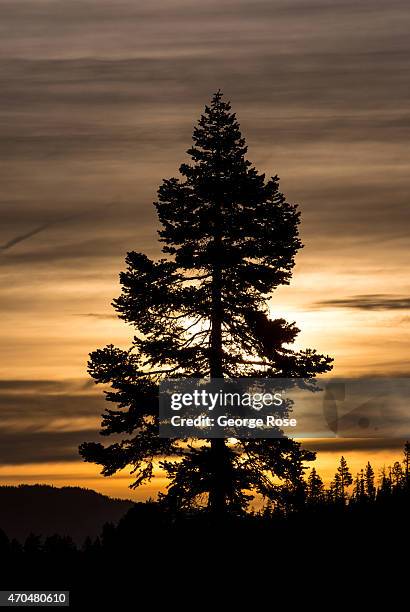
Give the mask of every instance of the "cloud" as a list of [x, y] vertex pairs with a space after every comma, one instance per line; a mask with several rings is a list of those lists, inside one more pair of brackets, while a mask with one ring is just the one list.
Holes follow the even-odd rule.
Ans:
[[0, 388], [0, 462], [4, 464], [21, 464], [28, 463], [78, 460], [78, 445], [85, 440], [99, 440], [99, 419], [107, 404], [100, 389], [90, 387], [88, 394], [83, 380], [60, 381], [46, 380], [42, 381], [30, 380], [1, 380]]
[[[21, 210], [29, 209], [35, 234], [57, 208], [68, 206], [78, 210], [114, 191], [123, 194], [131, 211], [152, 228], [156, 220], [148, 210], [161, 177], [174, 175], [190, 143], [192, 126], [213, 90], [221, 86], [233, 102], [249, 144], [249, 159], [262, 160], [267, 172], [279, 172], [289, 192], [300, 200], [306, 226], [338, 243], [345, 231], [358, 232], [364, 240], [377, 234], [395, 236], [408, 221], [407, 195], [410, 187], [405, 160], [410, 124], [407, 100], [409, 47], [406, 23], [407, 6], [404, 0], [354, 2], [347, 0], [252, 2], [226, 0], [192, 4], [184, 0], [155, 1], [148, 6], [126, 0], [116, 3], [90, 0], [67, 2], [25, 0], [4, 3], [2, 14], [3, 55], [0, 64], [0, 87], [3, 93], [0, 103], [0, 157], [7, 167], [1, 198], [15, 201], [2, 216], [18, 238], [21, 233]], [[118, 220], [110, 218], [105, 227], [126, 229]], [[386, 34], [394, 29], [394, 39]]]
[[41, 431], [29, 431], [23, 432], [0, 428], [0, 463], [5, 465], [39, 463], [58, 462], [69, 462], [79, 460], [78, 449], [79, 444], [85, 441], [97, 440], [96, 430], [67, 431], [57, 431], [53, 432]]
[[99, 320], [115, 319], [119, 318], [117, 314], [102, 313], [76, 313], [72, 316], [75, 316], [91, 318]]
[[396, 439], [370, 438], [366, 439], [354, 438], [336, 438], [332, 439], [304, 440], [302, 445], [308, 449], [317, 451], [318, 453], [323, 452], [342, 453], [352, 451], [367, 451], [370, 453], [381, 451], [387, 451], [396, 452], [402, 449], [406, 440]]
[[[20, 417], [24, 423], [22, 430], [26, 429], [35, 430], [42, 427], [52, 419], [73, 419], [73, 430], [76, 419], [99, 416], [106, 408], [104, 396], [99, 389], [92, 393], [85, 393], [80, 390], [66, 388], [56, 386], [57, 392], [53, 389], [54, 385], [52, 382], [34, 385], [30, 392], [28, 383], [26, 388], [21, 391], [22, 386], [17, 382], [13, 387], [0, 391], [0, 427], [3, 422], [14, 422], [13, 429], [18, 428]], [[51, 391], [46, 388], [46, 384], [50, 385]]]
[[[76, 219], [81, 219], [89, 215], [96, 214], [92, 209], [87, 211], [80, 211], [75, 213], [47, 223], [45, 223], [30, 231], [16, 236], [0, 246], [0, 251], [6, 251], [18, 244], [27, 240], [36, 235], [57, 225], [66, 223]], [[103, 212], [107, 209], [113, 207], [113, 203], [100, 206], [98, 210]]]
[[387, 294], [367, 294], [363, 295], [357, 295], [345, 298], [332, 299], [319, 301], [313, 304], [314, 307], [325, 308], [345, 308], [363, 310], [406, 310], [410, 309], [410, 297], [402, 296], [394, 296]]
[[123, 241], [130, 242], [125, 236], [116, 238], [103, 236], [99, 238], [93, 237], [87, 240], [57, 243], [53, 242], [49, 244], [34, 245], [22, 252], [18, 252], [7, 254], [7, 260], [2, 260], [2, 265], [25, 265], [29, 264], [34, 265], [37, 263], [46, 264], [51, 269], [55, 264], [60, 262], [66, 265], [68, 261], [72, 261], [73, 263], [87, 260], [89, 265], [94, 259], [99, 259], [106, 260], [116, 255], [121, 255], [126, 254], [122, 247]]
[[52, 394], [53, 393], [60, 393], [66, 391], [68, 387], [71, 387], [73, 383], [69, 383], [65, 381], [55, 380], [29, 380], [0, 380], [0, 403], [1, 401], [1, 397], [6, 393], [18, 394], [25, 393], [35, 394], [40, 393]]
[[20, 235], [16, 236], [8, 241], [2, 245], [0, 245], [0, 251], [4, 251], [9, 249], [15, 245], [28, 239], [49, 228], [53, 224], [45, 223], [30, 231]]

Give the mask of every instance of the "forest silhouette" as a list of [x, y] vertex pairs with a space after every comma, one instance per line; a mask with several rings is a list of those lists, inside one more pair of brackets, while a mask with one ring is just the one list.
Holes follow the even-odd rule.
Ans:
[[[369, 461], [353, 478], [345, 457], [341, 457], [333, 479], [326, 488], [315, 467], [301, 479], [297, 490], [291, 482], [281, 488], [281, 495], [274, 505], [269, 500], [259, 509], [227, 514], [222, 522], [215, 523], [205, 507], [172, 512], [162, 500], [131, 503], [124, 501], [124, 507], [129, 506], [121, 518], [120, 509], [116, 511], [119, 518], [115, 521], [106, 521], [97, 537], [86, 536], [82, 542], [77, 542], [66, 531], [62, 534], [54, 533], [46, 537], [39, 533], [31, 533], [22, 541], [10, 537], [0, 528], [0, 556], [17, 558], [49, 555], [60, 556], [82, 557], [131, 551], [137, 546], [150, 547], [153, 542], [191, 538], [231, 533], [245, 538], [257, 534], [280, 541], [287, 538], [303, 537], [310, 532], [319, 540], [325, 539], [329, 530], [340, 529], [352, 534], [361, 531], [366, 524], [366, 532], [373, 536], [373, 530], [383, 521], [394, 520], [397, 528], [405, 527], [410, 509], [410, 442], [405, 442], [402, 457], [376, 475]], [[66, 514], [75, 511], [79, 499], [66, 495], [64, 501]], [[92, 512], [90, 501], [95, 505], [100, 496], [87, 490], [88, 500], [84, 505], [83, 512]], [[49, 502], [50, 496], [48, 491], [48, 497], [43, 497], [43, 511], [46, 517], [53, 512]], [[31, 506], [40, 487], [26, 487], [26, 497], [31, 496]], [[28, 510], [25, 520], [30, 523]]]
[[[258, 511], [235, 513], [230, 512], [216, 522], [206, 508], [172, 512], [160, 502], [148, 501], [134, 504], [117, 523], [106, 523], [97, 537], [87, 537], [81, 545], [76, 546], [71, 536], [56, 534], [46, 537], [32, 533], [22, 542], [9, 538], [0, 530], [0, 557], [3, 562], [2, 581], [7, 588], [36, 590], [70, 590], [70, 607], [83, 609], [85, 605], [90, 608], [134, 609], [136, 599], [148, 592], [157, 604], [181, 603], [181, 598], [197, 593], [203, 583], [217, 581], [221, 605], [227, 597], [229, 604], [243, 598], [242, 590], [249, 584], [258, 601], [271, 600], [277, 589], [296, 583], [299, 594], [318, 596], [318, 592], [307, 585], [313, 574], [318, 574], [318, 588], [321, 593], [332, 587], [335, 574], [345, 567], [348, 584], [364, 572], [383, 568], [384, 575], [390, 571], [389, 560], [397, 575], [397, 554], [399, 550], [406, 551], [409, 543], [408, 524], [410, 505], [410, 485], [409, 470], [410, 444], [406, 443], [404, 457], [382, 471], [376, 479], [369, 462], [353, 479], [346, 461], [342, 458], [331, 483], [325, 488], [314, 467], [295, 495], [295, 488], [283, 487], [280, 502], [273, 505], [268, 503]], [[235, 579], [227, 580], [228, 564], [232, 564]], [[403, 572], [407, 566], [404, 559]]]

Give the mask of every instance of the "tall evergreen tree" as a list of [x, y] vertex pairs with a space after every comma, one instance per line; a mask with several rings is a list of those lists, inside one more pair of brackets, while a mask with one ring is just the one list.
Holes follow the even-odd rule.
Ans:
[[307, 484], [307, 499], [309, 503], [316, 504], [322, 502], [324, 498], [324, 487], [322, 479], [319, 475], [314, 467], [313, 467], [308, 477]]
[[346, 459], [342, 456], [340, 460], [339, 468], [338, 466], [337, 471], [339, 478], [340, 494], [343, 501], [346, 499], [346, 489], [353, 483], [353, 479], [347, 464]]
[[375, 498], [376, 493], [375, 482], [375, 476], [374, 471], [369, 461], [365, 467], [364, 478], [364, 488], [366, 497], [373, 501]]
[[391, 494], [392, 490], [391, 469], [387, 469], [384, 465], [380, 471], [379, 484], [380, 485], [377, 494], [378, 499], [388, 498]]
[[400, 462], [396, 461], [393, 465], [391, 472], [392, 485], [395, 489], [399, 489], [403, 486], [405, 479], [405, 474], [403, 470], [403, 468]]
[[410, 443], [408, 440], [405, 444], [404, 449], [404, 456], [403, 460], [404, 468], [404, 473], [405, 483], [407, 487], [410, 487]]
[[365, 479], [364, 470], [362, 469], [356, 476], [354, 480], [353, 487], [353, 491], [352, 498], [357, 502], [362, 502], [366, 499], [365, 486]]
[[340, 476], [337, 471], [332, 482], [331, 481], [328, 493], [328, 497], [330, 502], [337, 503], [344, 502], [344, 496], [341, 484], [341, 480]]
[[158, 383], [166, 377], [314, 377], [331, 369], [331, 359], [312, 350], [292, 351], [289, 347], [299, 332], [294, 323], [269, 318], [267, 301], [275, 288], [290, 281], [295, 255], [302, 246], [298, 235], [299, 213], [295, 205], [288, 203], [280, 191], [277, 175], [267, 180], [246, 159], [247, 147], [229, 103], [217, 92], [194, 129], [192, 146], [188, 151], [191, 161], [180, 166], [181, 177], [164, 180], [158, 191], [157, 211], [162, 228], [159, 233], [164, 257], [154, 262], [142, 253], [130, 252], [126, 258], [127, 270], [120, 275], [122, 294], [113, 303], [119, 317], [135, 327], [136, 333], [130, 350], [121, 350], [109, 345], [90, 354], [89, 371], [96, 383], [110, 384], [106, 399], [118, 405], [116, 409], [107, 409], [102, 418], [102, 435], [127, 434], [128, 438], [107, 446], [95, 443], [83, 443], [79, 449], [84, 459], [101, 465], [103, 474], [108, 476], [130, 464], [136, 476], [134, 488], [152, 477], [155, 457], [159, 457], [170, 481], [166, 500], [184, 509], [204, 502], [216, 513], [243, 509], [249, 501], [249, 491], [273, 498], [278, 488], [271, 482], [274, 475], [284, 480], [300, 478], [295, 472], [295, 462], [312, 460], [315, 454], [302, 449], [299, 443], [286, 438], [275, 440], [247, 439], [229, 443], [222, 439], [184, 443], [158, 438]]

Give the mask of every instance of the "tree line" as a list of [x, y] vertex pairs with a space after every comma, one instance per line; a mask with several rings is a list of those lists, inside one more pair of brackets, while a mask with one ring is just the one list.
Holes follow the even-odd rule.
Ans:
[[398, 460], [389, 467], [384, 466], [377, 475], [369, 461], [354, 477], [344, 456], [342, 456], [334, 476], [327, 488], [315, 467], [312, 467], [308, 476], [302, 475], [298, 482], [289, 482], [278, 488], [277, 503], [268, 502], [263, 511], [267, 515], [271, 513], [281, 513], [288, 514], [296, 510], [301, 511], [305, 507], [310, 508], [331, 506], [342, 507], [351, 507], [360, 505], [368, 507], [373, 504], [387, 503], [389, 499], [397, 500], [409, 495], [410, 491], [410, 475], [409, 471], [410, 453], [410, 442], [405, 442], [402, 461]]
[[[351, 528], [357, 527], [361, 518], [370, 523], [375, 516], [394, 516], [396, 521], [407, 515], [410, 504], [410, 443], [406, 442], [402, 459], [394, 462], [392, 466], [383, 467], [377, 476], [369, 462], [354, 478], [345, 458], [342, 456], [333, 479], [327, 488], [314, 466], [306, 478], [301, 478], [298, 491], [293, 483], [284, 483], [275, 503], [267, 502], [262, 509], [230, 516], [225, 524], [232, 527], [239, 535], [257, 527], [279, 535], [287, 523], [292, 526], [303, 525], [316, 514], [321, 522], [316, 528], [319, 537], [326, 525], [336, 527], [337, 519], [344, 515], [349, 519]], [[160, 536], [197, 534], [209, 528], [207, 520], [208, 514], [205, 508], [183, 513], [173, 513], [160, 501], [149, 500], [143, 503], [136, 503], [116, 525], [106, 522], [100, 535], [95, 538], [87, 537], [82, 545], [76, 545], [71, 536], [55, 534], [44, 538], [40, 535], [31, 533], [23, 543], [14, 538], [10, 540], [0, 528], [0, 554], [33, 556], [43, 554], [70, 556], [111, 553], [117, 549], [131, 547], [136, 537], [141, 545], [141, 534], [146, 532], [152, 539], [152, 529]]]

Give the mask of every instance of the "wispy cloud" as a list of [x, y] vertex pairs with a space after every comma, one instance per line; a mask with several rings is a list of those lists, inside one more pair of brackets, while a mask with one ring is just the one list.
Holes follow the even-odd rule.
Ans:
[[332, 299], [319, 301], [314, 303], [313, 306], [317, 308], [344, 308], [364, 310], [406, 310], [410, 309], [410, 297], [402, 296], [393, 296], [386, 294], [365, 294], [342, 298]]
[[0, 463], [4, 465], [39, 463], [79, 461], [78, 446], [85, 440], [97, 439], [97, 435], [94, 428], [88, 430], [74, 431], [15, 431], [8, 428], [2, 429], [0, 426], [0, 436], [2, 442], [0, 446]]
[[93, 393], [87, 393], [82, 380], [57, 381], [13, 380], [1, 380], [0, 385], [0, 437], [1, 441], [0, 462], [4, 464], [45, 462], [52, 461], [74, 461], [78, 459], [78, 445], [85, 440], [98, 438], [98, 424], [100, 416], [105, 408], [105, 401], [98, 389]]
[[76, 313], [72, 316], [75, 316], [91, 318], [99, 320], [115, 319], [119, 318], [117, 314], [102, 313]]
[[[93, 215], [98, 211], [94, 210], [78, 211], [73, 214], [64, 216], [59, 219], [44, 223], [29, 231], [22, 234], [19, 234], [0, 246], [0, 252], [9, 250], [16, 245], [29, 239], [38, 234], [58, 225], [67, 223], [73, 220]], [[99, 212], [104, 211], [116, 205], [113, 203], [109, 203], [97, 208]]]
[[389, 451], [400, 451], [403, 447], [405, 440], [394, 438], [385, 439], [383, 438], [358, 438], [354, 439], [350, 438], [335, 438], [333, 439], [328, 439], [306, 440], [303, 443], [304, 447], [314, 450], [318, 452], [329, 451], [337, 453], [341, 453], [349, 451], [356, 451], [365, 450], [371, 453], [384, 450]]
[[0, 245], [0, 251], [5, 251], [22, 242], [44, 231], [53, 225], [53, 223], [45, 223], [30, 231], [23, 234], [18, 235], [8, 241], [2, 245]]

